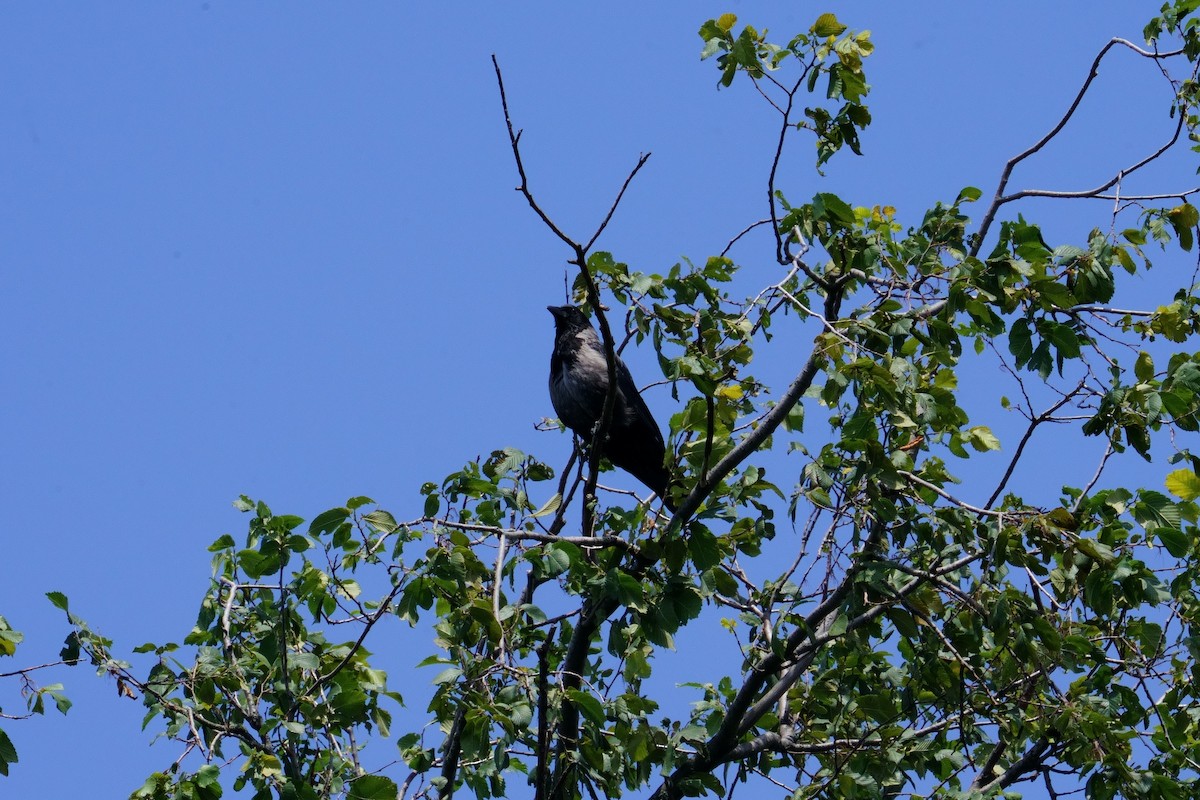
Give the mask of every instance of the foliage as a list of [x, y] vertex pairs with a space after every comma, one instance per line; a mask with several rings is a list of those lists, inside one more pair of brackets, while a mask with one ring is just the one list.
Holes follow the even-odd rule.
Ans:
[[[57, 683], [40, 685], [34, 681], [33, 676], [40, 669], [74, 663], [78, 656], [73, 650], [71, 637], [62, 653], [62, 660], [53, 663], [21, 668], [13, 671], [0, 673], [0, 678], [14, 678], [18, 681], [25, 708], [25, 713], [14, 715], [4, 713], [0, 708], [0, 719], [18, 720], [45, 713], [47, 699], [51, 700], [60, 713], [66, 714], [72, 704], [63, 692], [63, 684]], [[5, 617], [0, 615], [0, 656], [13, 657], [18, 647], [24, 640], [24, 633], [13, 629]], [[0, 727], [0, 776], [7, 776], [12, 764], [19, 761], [17, 749], [6, 731]]]
[[[1138, 164], [1089, 192], [1009, 191], [1010, 172], [1060, 133], [1079, 101], [1042, 141], [1010, 160], [990, 201], [974, 186], [957, 190], [906, 229], [891, 206], [860, 207], [825, 191], [801, 203], [776, 182], [785, 146], [795, 134], [814, 137], [818, 170], [843, 148], [861, 151], [871, 38], [827, 14], [782, 46], [728, 14], [702, 24], [703, 58], [714, 57], [722, 88], [743, 76], [778, 114], [780, 139], [768, 176], [770, 222], [746, 228], [723, 253], [656, 273], [639, 271], [593, 247], [621, 200], [586, 241], [561, 231], [530, 190], [511, 120], [508, 131], [525, 198], [572, 254], [575, 298], [595, 315], [609, 358], [630, 341], [652, 346], [681, 406], [670, 423], [676, 514], [598, 486], [599, 456], [580, 452], [559, 472], [528, 454], [502, 448], [423, 490], [422, 515], [402, 523], [361, 496], [304, 523], [244, 497], [236, 503], [251, 519], [244, 542], [225, 536], [213, 544], [213, 577], [193, 632], [181, 643], [138, 647], [157, 661], [144, 678], [110, 654], [112, 644], [71, 614], [79, 645], [95, 666], [144, 699], [147, 724], [183, 746], [181, 759], [133, 794], [140, 798], [219, 798], [222, 770], [239, 765], [232, 786], [262, 798], [449, 796], [460, 787], [480, 797], [614, 797], [633, 790], [664, 798], [761, 790], [767, 780], [796, 797], [992, 796], [1038, 779], [1056, 793], [1082, 787], [1089, 798], [1195, 796], [1199, 754], [1200, 458], [1182, 445], [1200, 425], [1200, 295], [1194, 285], [1174, 286], [1152, 307], [1123, 308], [1123, 290], [1161, 251], [1192, 250], [1200, 214], [1183, 191], [1114, 201], [1109, 194]], [[1176, 0], [1148, 25], [1149, 51], [1118, 39], [1108, 43], [1159, 64], [1175, 95], [1172, 140], [1196, 140], [1197, 1]], [[726, 631], [741, 665], [695, 686], [687, 718], [672, 720], [660, 705], [654, 669], [688, 624]], [[393, 712], [403, 705], [365, 645], [402, 624], [401, 636], [434, 643], [428, 718], [393, 732]], [[1042, 225], [1007, 207], [1031, 196], [1111, 200], [1083, 241], [1050, 242]], [[1056, 495], [1020, 481], [1046, 437], [1082, 455]], [[779, 266], [765, 287], [744, 273], [733, 247], [768, 251]], [[1143, 467], [1137, 486], [1117, 466], [1166, 455], [1174, 471]], [[771, 377], [782, 363], [796, 367], [782, 389]], [[404, 765], [375, 751], [394, 739]], [[968, 382], [992, 375], [982, 400]]]

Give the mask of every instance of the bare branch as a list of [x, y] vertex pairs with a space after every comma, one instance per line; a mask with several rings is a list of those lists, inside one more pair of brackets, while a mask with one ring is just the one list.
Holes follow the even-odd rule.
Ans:
[[1173, 199], [1184, 200], [1188, 197], [1194, 194], [1200, 193], [1200, 186], [1180, 192], [1169, 192], [1158, 194], [1130, 195], [1120, 195], [1116, 194], [1110, 195], [1103, 194], [1095, 195], [1097, 199], [1120, 201], [1156, 201]]
[[1157, 150], [1134, 164], [1120, 171], [1110, 179], [1102, 184], [1089, 190], [1073, 191], [1040, 190], [1034, 189], [1022, 190], [1002, 198], [997, 202], [1001, 205], [1028, 197], [1041, 197], [1059, 199], [1079, 199], [1092, 198], [1117, 199], [1101, 193], [1118, 184], [1122, 179], [1157, 159], [1174, 146], [1178, 141], [1184, 126], [1184, 118], [1181, 114], [1171, 138]]
[[1015, 470], [1025, 448], [1038, 426], [1050, 420], [1057, 411], [1073, 399], [1086, 386], [1086, 381], [1081, 381], [1074, 390], [1065, 394], [1060, 400], [1044, 412], [1031, 420], [1014, 453], [1003, 476], [986, 503], [985, 508], [990, 509], [1002, 492]]
[[8, 672], [0, 673], [0, 678], [6, 678], [20, 676], [24, 676], [32, 672], [39, 670], [63, 665], [72, 666], [78, 664], [83, 659], [75, 659], [73, 660], [62, 660], [40, 664]]
[[737, 242], [751, 231], [756, 228], [766, 224], [771, 224], [772, 219], [763, 219], [752, 223], [731, 239], [720, 253], [720, 257], [725, 257]]
[[601, 235], [611, 220], [626, 191], [634, 178], [652, 155], [648, 152], [640, 155], [636, 165], [628, 175], [603, 220], [594, 234], [583, 247], [584, 252], [589, 251]]
[[[1098, 74], [1100, 63], [1114, 47], [1123, 46], [1143, 57], [1157, 61], [1179, 55], [1183, 50], [1160, 53], [1147, 51], [1122, 38], [1112, 38], [1097, 54], [1081, 87], [1065, 113], [1049, 132], [1027, 149], [1010, 159], [1005, 165], [993, 199], [983, 217], [970, 253], [973, 257], [978, 254], [999, 208], [1017, 196], [1006, 197], [1004, 193], [1013, 170], [1018, 164], [1038, 152], [1059, 134], [1074, 115]], [[1115, 184], [1121, 178], [1119, 173], [1117, 178], [1096, 190], [1101, 192]]]
[[949, 503], [972, 513], [989, 516], [1000, 517], [1014, 513], [1012, 512], [999, 512], [975, 506], [958, 499], [940, 487], [923, 479], [911, 472], [903, 470], [896, 470], [898, 474], [910, 482], [930, 490]]
[[[977, 776], [971, 788], [978, 790], [981, 794], [985, 794], [994, 789], [1003, 789], [1014, 783], [1030, 772], [1037, 768], [1051, 747], [1049, 740], [1043, 737], [999, 775], [989, 781], [981, 780], [985, 777], [983, 771]], [[989, 757], [989, 762], [994, 761]]]
[[512, 150], [521, 181], [517, 188], [522, 194], [532, 209], [549, 229], [560, 239], [575, 251], [581, 247], [562, 231], [541, 208], [533, 196], [529, 188], [527, 175], [520, 152], [519, 143], [521, 132], [514, 129], [508, 107], [505, 89], [501, 72], [496, 56], [492, 54], [492, 61], [498, 83], [506, 125]]

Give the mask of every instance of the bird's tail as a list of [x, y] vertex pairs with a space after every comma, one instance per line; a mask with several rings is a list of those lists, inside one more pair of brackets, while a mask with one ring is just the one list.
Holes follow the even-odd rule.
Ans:
[[670, 498], [669, 492], [670, 480], [670, 474], [666, 468], [660, 465], [656, 467], [648, 464], [643, 464], [637, 469], [627, 469], [632, 475], [649, 488], [661, 499], [667, 510], [673, 514], [677, 510]]

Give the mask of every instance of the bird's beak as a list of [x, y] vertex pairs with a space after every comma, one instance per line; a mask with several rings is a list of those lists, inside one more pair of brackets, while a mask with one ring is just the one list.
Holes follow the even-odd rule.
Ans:
[[561, 318], [566, 310], [565, 307], [557, 306], [547, 306], [547, 310], [554, 316], [556, 320]]

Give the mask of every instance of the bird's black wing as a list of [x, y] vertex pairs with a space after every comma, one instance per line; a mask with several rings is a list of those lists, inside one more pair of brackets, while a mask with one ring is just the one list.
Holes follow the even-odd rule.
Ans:
[[631, 374], [623, 362], [618, 359], [617, 372], [619, 394], [605, 448], [605, 454], [614, 465], [627, 471], [661, 497], [665, 498], [669, 475], [664, 463], [666, 451], [663, 436], [649, 409], [634, 384]]
[[652, 414], [633, 381], [631, 373], [623, 361], [618, 358], [617, 367], [618, 390], [629, 415], [637, 420], [639, 427], [644, 427], [650, 438], [660, 450], [666, 450], [662, 434]]

